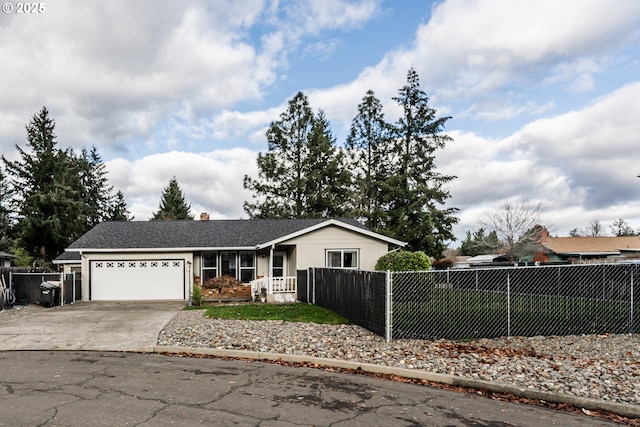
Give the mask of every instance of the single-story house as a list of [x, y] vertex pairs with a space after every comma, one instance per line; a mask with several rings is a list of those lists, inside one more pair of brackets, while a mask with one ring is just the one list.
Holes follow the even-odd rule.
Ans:
[[17, 258], [17, 256], [10, 254], [6, 252], [0, 251], [0, 267], [11, 267], [11, 263], [13, 259]]
[[81, 272], [81, 257], [79, 252], [67, 252], [65, 251], [53, 260], [53, 264], [60, 266], [63, 273], [68, 274], [79, 272]]
[[483, 255], [478, 255], [471, 257], [466, 260], [466, 264], [470, 266], [476, 267], [486, 265], [491, 265], [497, 263], [505, 263], [510, 261], [508, 257], [503, 254], [487, 254]]
[[559, 261], [601, 259], [623, 258], [636, 257], [640, 256], [640, 236], [596, 237], [550, 237], [545, 229], [542, 234], [540, 242], [542, 249], [540, 253], [536, 254], [535, 260], [540, 261]]
[[239, 220], [161, 221], [105, 222], [96, 226], [66, 248], [67, 257], [79, 259], [82, 275], [82, 300], [188, 300], [195, 276], [199, 276], [202, 282], [218, 276], [230, 276], [255, 287], [268, 289], [268, 293], [286, 292], [295, 295], [296, 271], [316, 267], [373, 270], [378, 258], [393, 249], [403, 247], [407, 243], [370, 231], [354, 219], [261, 219]]

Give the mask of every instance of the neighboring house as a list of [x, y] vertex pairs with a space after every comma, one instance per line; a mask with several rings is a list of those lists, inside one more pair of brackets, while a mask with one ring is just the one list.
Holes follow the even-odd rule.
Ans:
[[456, 269], [462, 269], [467, 268], [470, 266], [468, 262], [468, 260], [472, 257], [468, 256], [454, 256], [449, 258], [453, 258], [454, 264], [453, 268]]
[[0, 251], [0, 267], [11, 267], [11, 261], [16, 258], [18, 257], [15, 255]]
[[69, 274], [77, 272], [81, 272], [81, 257], [79, 252], [64, 252], [53, 260], [53, 264], [57, 265], [62, 266], [62, 273]]
[[75, 253], [79, 257], [82, 274], [82, 300], [185, 300], [189, 298], [194, 276], [200, 276], [202, 283], [211, 278], [224, 275], [234, 277], [259, 289], [266, 288], [269, 294], [284, 292], [294, 296], [297, 270], [320, 267], [373, 270], [377, 259], [392, 249], [403, 247], [406, 243], [370, 231], [352, 219], [252, 219], [248, 220], [153, 221], [107, 222], [99, 224], [70, 245], [66, 250], [67, 254]]
[[479, 255], [466, 259], [466, 264], [472, 267], [486, 266], [498, 263], [506, 263], [510, 261], [508, 257], [503, 254], [487, 254], [485, 255]]
[[640, 236], [600, 237], [550, 237], [545, 229], [541, 237], [540, 243], [542, 248], [541, 251], [534, 256], [534, 261], [548, 262], [561, 261], [604, 259], [638, 257], [640, 256]]

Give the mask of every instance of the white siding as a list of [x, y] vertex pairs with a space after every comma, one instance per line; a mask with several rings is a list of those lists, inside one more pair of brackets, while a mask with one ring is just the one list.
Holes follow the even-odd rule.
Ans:
[[374, 270], [377, 259], [388, 252], [388, 243], [354, 232], [339, 227], [329, 226], [314, 231], [281, 243], [284, 245], [296, 245], [295, 255], [290, 258], [296, 261], [291, 265], [295, 265], [296, 270], [306, 269], [310, 267], [325, 267], [325, 256], [326, 250], [333, 249], [359, 249], [359, 269], [364, 270]]

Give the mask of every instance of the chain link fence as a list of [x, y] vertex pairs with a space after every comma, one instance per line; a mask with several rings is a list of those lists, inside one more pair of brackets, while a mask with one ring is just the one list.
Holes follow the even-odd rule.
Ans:
[[[507, 336], [537, 336], [615, 333], [632, 333], [640, 331], [640, 294], [634, 282], [640, 281], [640, 264], [612, 264], [521, 267], [389, 273], [317, 269], [310, 269], [308, 291], [315, 291], [315, 300], [308, 301], [335, 311], [356, 323], [388, 339], [453, 339], [458, 340]], [[367, 326], [375, 318], [375, 327]], [[384, 328], [377, 323], [384, 319]]]

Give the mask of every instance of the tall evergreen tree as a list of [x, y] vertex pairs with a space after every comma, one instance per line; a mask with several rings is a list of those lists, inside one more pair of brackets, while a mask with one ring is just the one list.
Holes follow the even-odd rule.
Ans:
[[352, 121], [350, 132], [346, 141], [349, 169], [352, 173], [354, 189], [353, 193], [354, 213], [356, 217], [363, 218], [366, 226], [378, 232], [386, 226], [386, 212], [385, 193], [388, 189], [387, 182], [391, 174], [389, 157], [390, 151], [390, 125], [385, 121], [381, 103], [375, 96], [373, 91], [369, 90], [358, 107], [358, 113]]
[[344, 155], [336, 146], [335, 138], [331, 132], [329, 123], [325, 116], [323, 111], [320, 111], [313, 124], [311, 137], [308, 143], [308, 161], [303, 166], [304, 184], [304, 190], [306, 197], [305, 212], [302, 216], [315, 217], [340, 217], [346, 215], [348, 208], [350, 173], [346, 170]]
[[443, 186], [456, 177], [441, 174], [435, 168], [435, 151], [443, 147], [452, 138], [441, 133], [450, 117], [436, 117], [436, 111], [429, 106], [429, 98], [420, 88], [418, 73], [412, 67], [408, 72], [406, 85], [399, 89], [398, 96], [393, 98], [402, 108], [402, 114], [395, 126], [392, 152], [395, 158], [394, 174], [388, 181], [390, 190], [387, 232], [394, 237], [408, 242], [409, 250], [424, 250], [430, 256], [440, 258], [446, 248], [445, 242], [454, 239], [451, 227], [459, 221], [455, 216], [459, 209], [443, 207], [451, 196]]
[[11, 252], [13, 244], [13, 240], [11, 236], [11, 228], [12, 224], [11, 219], [11, 194], [8, 180], [2, 170], [0, 168], [0, 251], [7, 252]]
[[335, 141], [329, 129], [329, 124], [323, 114], [315, 117], [304, 94], [300, 91], [289, 103], [288, 109], [280, 115], [280, 120], [271, 123], [267, 132], [268, 152], [259, 154], [257, 161], [259, 172], [258, 180], [244, 176], [244, 188], [252, 191], [255, 202], [244, 202], [244, 209], [253, 218], [291, 218], [312, 217], [341, 214], [343, 201], [339, 200], [345, 192], [344, 187], [345, 174], [339, 169], [342, 162], [341, 154], [335, 148]]
[[482, 227], [472, 234], [471, 231], [467, 231], [466, 238], [461, 244], [461, 254], [467, 256], [473, 256], [493, 253], [504, 246], [499, 239], [495, 230], [485, 234], [485, 229]]
[[2, 155], [7, 174], [11, 177], [17, 211], [18, 222], [16, 226], [18, 243], [30, 255], [47, 263], [63, 251], [65, 247], [84, 232], [85, 216], [78, 192], [79, 186], [77, 163], [69, 151], [60, 150], [57, 146], [55, 131], [55, 122], [50, 118], [47, 108], [43, 107], [39, 113], [35, 114], [30, 122], [26, 127], [28, 152], [16, 145], [21, 160], [9, 161]]
[[108, 208], [108, 214], [107, 221], [131, 221], [135, 218], [131, 214], [127, 207], [124, 195], [122, 191], [118, 190], [115, 196], [111, 200], [110, 204]]
[[99, 223], [109, 219], [109, 210], [112, 197], [113, 187], [109, 185], [107, 180], [105, 166], [95, 146], [89, 150], [83, 149], [80, 155], [77, 159], [78, 165], [82, 196], [87, 222], [87, 230], [93, 227]]
[[176, 177], [174, 176], [163, 190], [159, 207], [159, 210], [153, 214], [153, 217], [149, 220], [194, 220], [194, 216], [190, 213], [191, 205], [186, 203], [184, 195], [178, 184]]

